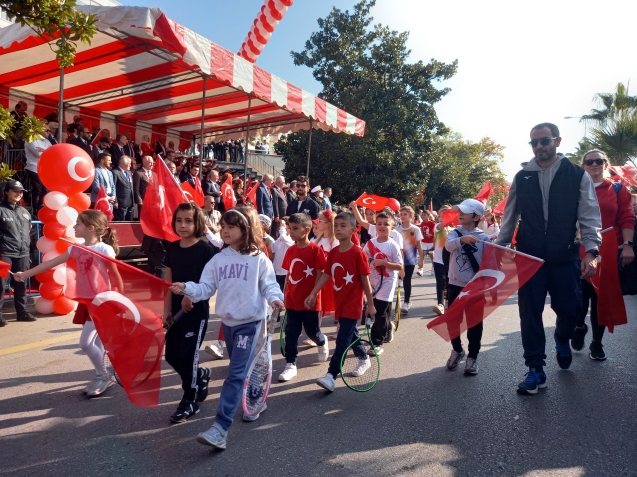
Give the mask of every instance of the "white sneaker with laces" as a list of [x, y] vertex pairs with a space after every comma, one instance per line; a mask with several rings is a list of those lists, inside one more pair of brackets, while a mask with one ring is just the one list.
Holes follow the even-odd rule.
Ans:
[[97, 376], [93, 381], [87, 388], [86, 394], [91, 397], [95, 397], [100, 395], [106, 391], [113, 383], [109, 379], [104, 376]]
[[325, 341], [324, 345], [318, 347], [318, 358], [319, 362], [324, 362], [328, 360], [329, 354], [329, 350], [328, 339], [326, 335], [325, 337]]
[[227, 442], [227, 438], [214, 424], [210, 429], [204, 432], [200, 433], [197, 437], [197, 441], [202, 444], [221, 449], [226, 449]]
[[423, 268], [419, 268], [417, 272], [417, 275], [421, 277], [424, 275], [424, 271]]
[[367, 357], [364, 359], [359, 359], [359, 362], [357, 366], [352, 372], [351, 374], [356, 377], [359, 377], [363, 375], [371, 367], [371, 363], [370, 359]]
[[297, 373], [297, 368], [295, 364], [293, 363], [287, 363], [283, 372], [278, 377], [279, 381], [289, 381], [295, 377], [296, 377]]
[[330, 392], [333, 392], [335, 387], [335, 380], [333, 376], [329, 373], [327, 373], [324, 377], [317, 380], [316, 383], [320, 386], [326, 390]]
[[401, 307], [401, 311], [405, 313], [409, 313], [408, 312], [411, 306], [411, 303], [409, 302], [404, 302]]
[[205, 351], [216, 359], [223, 359], [224, 355], [223, 345], [221, 341], [216, 342], [218, 343], [214, 343], [210, 345], [206, 345], [205, 347]]

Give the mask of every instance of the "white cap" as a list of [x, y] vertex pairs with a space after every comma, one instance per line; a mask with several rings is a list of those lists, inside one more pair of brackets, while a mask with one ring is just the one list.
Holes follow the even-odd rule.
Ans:
[[474, 213], [482, 217], [484, 214], [484, 205], [477, 200], [473, 199], [467, 199], [457, 205], [453, 205], [453, 210], [459, 210], [465, 214]]
[[270, 227], [272, 222], [272, 220], [267, 215], [263, 214], [259, 214], [259, 218], [260, 222], [264, 223], [268, 227]]
[[313, 193], [315, 193], [323, 190], [320, 185], [318, 185], [311, 189], [312, 194]]

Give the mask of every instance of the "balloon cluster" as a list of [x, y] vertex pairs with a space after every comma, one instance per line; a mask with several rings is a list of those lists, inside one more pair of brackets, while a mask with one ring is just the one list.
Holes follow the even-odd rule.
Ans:
[[269, 40], [275, 28], [282, 19], [288, 8], [293, 4], [293, 0], [265, 0], [263, 5], [248, 34], [242, 45], [239, 55], [249, 61], [255, 63], [259, 55]]
[[[95, 174], [95, 168], [92, 160], [87, 153], [77, 146], [69, 144], [58, 144], [49, 148], [41, 155], [38, 165], [38, 175], [43, 185], [51, 191], [43, 197], [44, 206], [38, 213], [38, 218], [44, 225], [42, 230], [43, 234], [37, 242], [37, 247], [42, 255], [42, 263], [51, 260], [66, 252], [72, 244], [59, 239], [63, 238], [76, 243], [74, 226], [80, 213], [90, 207], [90, 198], [83, 192], [92, 185]], [[63, 315], [75, 310], [77, 303], [65, 297], [64, 292], [68, 275], [76, 273], [64, 263], [35, 276], [40, 283], [40, 297], [36, 302], [35, 309], [43, 314], [57, 313]]]

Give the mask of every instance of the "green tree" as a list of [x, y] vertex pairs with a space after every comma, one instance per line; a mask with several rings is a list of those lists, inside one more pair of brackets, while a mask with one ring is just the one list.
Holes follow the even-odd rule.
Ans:
[[[411, 51], [407, 48], [408, 32], [399, 33], [379, 24], [373, 26], [370, 11], [376, 0], [364, 0], [355, 5], [351, 13], [334, 8], [328, 16], [318, 20], [319, 31], [312, 33], [302, 52], [292, 52], [294, 63], [312, 68], [314, 77], [320, 82], [323, 88], [319, 96], [366, 121], [365, 137], [358, 137], [317, 130], [313, 132], [310, 173], [312, 184], [330, 185], [334, 190], [335, 200], [342, 202], [355, 198], [364, 191], [395, 197], [402, 202], [412, 199], [421, 187], [425, 173], [425, 158], [434, 151], [435, 138], [447, 131], [436, 115], [434, 105], [449, 92], [449, 88], [438, 88], [434, 83], [451, 78], [457, 71], [457, 62], [447, 64], [434, 60], [426, 64], [421, 61], [414, 63], [407, 61]], [[276, 151], [284, 156], [286, 176], [293, 177], [306, 172], [308, 132], [303, 131], [289, 135], [275, 145]]]
[[593, 144], [588, 137], [584, 137], [579, 141], [574, 153], [565, 153], [566, 157], [574, 164], [581, 165], [581, 161], [584, 154], [588, 151], [594, 148]]

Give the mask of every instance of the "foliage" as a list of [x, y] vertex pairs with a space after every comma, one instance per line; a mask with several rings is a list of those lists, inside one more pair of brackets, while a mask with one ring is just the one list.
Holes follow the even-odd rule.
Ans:
[[38, 139], [43, 135], [44, 131], [44, 121], [38, 119], [34, 116], [27, 116], [21, 121], [21, 125], [18, 131], [18, 136], [22, 139], [27, 142], [32, 142]]
[[[355, 5], [352, 13], [334, 8], [327, 17], [318, 20], [319, 31], [312, 33], [302, 52], [292, 52], [295, 64], [312, 67], [314, 76], [324, 87], [319, 96], [366, 121], [365, 137], [359, 137], [314, 130], [312, 139], [310, 176], [313, 184], [330, 185], [334, 190], [334, 198], [341, 203], [356, 197], [364, 191], [395, 197], [402, 202], [412, 198], [422, 185], [425, 175], [425, 158], [434, 151], [435, 138], [447, 131], [436, 115], [434, 105], [449, 92], [449, 88], [437, 88], [433, 83], [448, 79], [456, 73], [457, 62], [447, 64], [434, 60], [426, 64], [421, 61], [414, 63], [407, 62], [411, 51], [407, 48], [408, 32], [399, 33], [379, 24], [372, 26], [371, 8], [375, 5], [375, 0], [363, 0]], [[303, 131], [286, 136], [275, 145], [277, 152], [284, 155], [285, 174], [292, 178], [306, 172], [308, 132]]]
[[13, 176], [18, 171], [10, 169], [8, 165], [6, 163], [2, 163], [1, 165], [0, 163], [0, 183], [8, 182], [9, 181], [14, 180]]
[[582, 158], [587, 151], [595, 148], [588, 137], [584, 137], [579, 141], [574, 153], [565, 153], [566, 157], [574, 164], [581, 165]]
[[6, 13], [10, 20], [14, 20], [22, 26], [28, 25], [40, 36], [49, 42], [55, 41], [55, 46], [51, 48], [56, 54], [60, 67], [72, 66], [78, 42], [89, 44], [97, 29], [97, 17], [92, 14], [84, 14], [75, 9], [78, 0], [0, 0], [0, 6]]
[[13, 131], [15, 124], [15, 119], [11, 115], [9, 110], [4, 108], [0, 104], [0, 140], [7, 140], [12, 141]]

